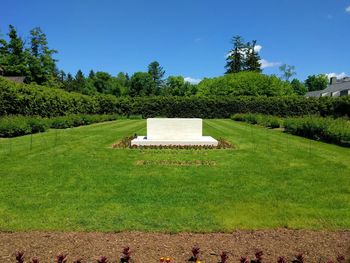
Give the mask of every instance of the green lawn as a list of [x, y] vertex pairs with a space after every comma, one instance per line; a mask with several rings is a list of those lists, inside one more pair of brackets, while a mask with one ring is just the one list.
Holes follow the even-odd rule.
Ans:
[[[126, 135], [145, 134], [146, 120], [118, 120], [118, 121], [64, 130], [51, 130], [46, 133], [33, 135], [31, 148], [31, 135], [12, 139], [0, 139], [0, 231], [24, 230], [109, 231], [134, 230], [175, 232], [184, 231], [208, 232], [213, 231], [231, 231], [235, 229], [254, 229], [282, 227], [316, 229], [350, 229], [350, 149], [305, 139], [280, 132], [229, 120], [204, 120], [204, 134], [216, 137], [223, 137], [236, 145], [236, 149], [214, 150], [158, 150], [112, 149], [111, 144]], [[204, 160], [217, 164], [209, 166], [186, 166], [164, 165], [156, 160], [178, 160], [183, 161]], [[150, 161], [148, 165], [136, 165], [137, 161]]]

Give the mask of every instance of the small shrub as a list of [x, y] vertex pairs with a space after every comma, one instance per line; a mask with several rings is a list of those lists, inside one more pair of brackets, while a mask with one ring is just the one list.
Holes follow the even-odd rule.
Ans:
[[107, 257], [103, 256], [100, 256], [98, 260], [97, 259], [97, 263], [108, 263], [108, 261]]
[[16, 263], [24, 263], [24, 259], [25, 259], [24, 255], [24, 251], [16, 251], [15, 255], [16, 261]]
[[195, 246], [191, 249], [192, 255], [189, 259], [188, 261], [195, 262], [199, 261], [199, 256], [200, 250], [199, 246], [195, 245], [197, 246]]
[[304, 258], [302, 253], [300, 253], [296, 255], [294, 261], [293, 259], [292, 263], [304, 263]]
[[67, 254], [60, 253], [62, 254], [57, 255], [55, 259], [55, 262], [58, 263], [66, 263], [67, 261]]
[[122, 251], [122, 255], [120, 261], [122, 263], [128, 263], [130, 261], [131, 257], [131, 252], [129, 247], [124, 247]]
[[229, 257], [228, 258], [228, 253], [224, 251], [220, 254], [220, 262], [218, 263], [226, 263], [227, 262]]

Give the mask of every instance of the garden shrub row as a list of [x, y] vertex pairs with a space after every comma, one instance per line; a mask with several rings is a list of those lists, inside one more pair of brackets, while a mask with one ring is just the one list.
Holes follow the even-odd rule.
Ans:
[[282, 119], [276, 116], [270, 115], [256, 114], [250, 113], [242, 114], [244, 113], [239, 113], [232, 116], [230, 118], [236, 121], [243, 121], [252, 124], [256, 124], [270, 128], [277, 128], [281, 127], [282, 123]]
[[324, 116], [350, 116], [350, 97], [345, 97], [333, 98], [329, 97], [317, 98], [307, 98], [299, 96], [279, 97], [250, 96], [214, 96], [202, 97], [198, 96], [186, 97], [139, 97], [135, 98], [125, 97], [117, 97], [110, 95], [103, 95], [89, 96], [76, 93], [70, 93], [58, 88], [52, 88], [36, 85], [31, 85], [15, 83], [0, 77], [0, 116], [9, 115], [17, 115], [49, 117], [61, 116], [75, 114], [115, 114], [127, 116], [134, 115], [141, 115], [145, 118], [150, 117], [188, 117], [211, 118], [229, 118], [232, 114], [249, 112], [280, 116], [293, 116], [312, 115], [314, 114]]
[[[250, 258], [247, 256], [242, 256], [238, 259], [231, 259], [232, 255], [228, 251], [223, 251], [220, 253], [215, 253], [211, 252], [210, 254], [217, 257], [218, 263], [226, 263], [230, 262], [251, 263], [262, 263], [266, 261], [262, 258], [264, 254], [262, 250], [256, 250], [254, 257]], [[284, 256], [278, 256], [275, 262], [280, 263], [305, 263], [304, 253], [297, 253], [291, 260], [287, 260]], [[199, 246], [194, 246], [191, 250], [191, 257], [186, 261], [191, 262], [198, 263], [202, 262], [201, 252]], [[120, 259], [112, 262], [129, 263], [133, 262], [131, 255], [131, 251], [129, 247], [126, 247], [122, 250]], [[68, 263], [68, 254], [61, 253], [55, 257], [55, 263]], [[25, 263], [25, 253], [22, 251], [17, 251], [15, 254], [16, 263]], [[338, 255], [335, 260], [328, 260], [327, 263], [345, 263], [346, 259], [343, 255]], [[175, 262], [175, 259], [168, 257], [161, 257], [158, 262], [163, 262], [170, 263]], [[101, 256], [94, 262], [99, 263], [106, 263], [110, 262], [106, 256]], [[30, 262], [33, 263], [40, 263], [38, 257], [33, 257]], [[75, 263], [81, 263], [83, 262], [82, 258], [78, 258], [72, 262]], [[324, 260], [318, 259], [317, 262], [325, 262]], [[312, 261], [316, 263], [316, 260]]]
[[75, 127], [95, 123], [114, 120], [117, 118], [117, 115], [84, 115], [73, 115], [63, 116], [51, 118], [46, 118], [31, 116], [8, 116], [0, 117], [0, 137], [13, 137], [20, 136], [28, 134], [32, 134], [45, 131], [49, 128], [64, 129], [64, 128]]
[[286, 132], [296, 135], [308, 138], [315, 140], [319, 140], [343, 146], [350, 147], [350, 124], [349, 120], [343, 119], [335, 119], [328, 117], [324, 118], [320, 117], [308, 116], [306, 117], [300, 117], [288, 118], [284, 120], [284, 127]]
[[343, 146], [350, 147], [350, 120], [343, 118], [339, 118], [335, 119], [330, 117], [310, 116], [297, 117], [279, 118], [275, 116], [248, 113], [246, 114], [236, 114], [230, 117], [236, 121], [243, 121], [252, 124], [256, 124], [267, 127], [272, 128], [284, 127], [285, 132], [315, 140], [319, 140]]

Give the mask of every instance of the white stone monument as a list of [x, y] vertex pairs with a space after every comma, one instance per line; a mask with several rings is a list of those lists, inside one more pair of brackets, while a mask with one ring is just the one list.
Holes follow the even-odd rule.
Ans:
[[210, 136], [202, 136], [202, 119], [194, 118], [147, 118], [147, 136], [139, 136], [131, 141], [131, 146], [167, 146], [171, 145], [186, 146], [217, 146], [219, 142]]

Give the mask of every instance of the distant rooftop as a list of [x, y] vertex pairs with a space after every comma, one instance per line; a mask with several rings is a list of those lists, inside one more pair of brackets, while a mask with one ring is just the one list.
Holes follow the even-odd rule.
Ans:
[[350, 77], [345, 77], [339, 80], [335, 77], [334, 77], [330, 79], [330, 83], [327, 87], [326, 89], [317, 91], [308, 92], [305, 96], [308, 97], [315, 97], [330, 96], [335, 97], [342, 96], [346, 96], [350, 95]]

